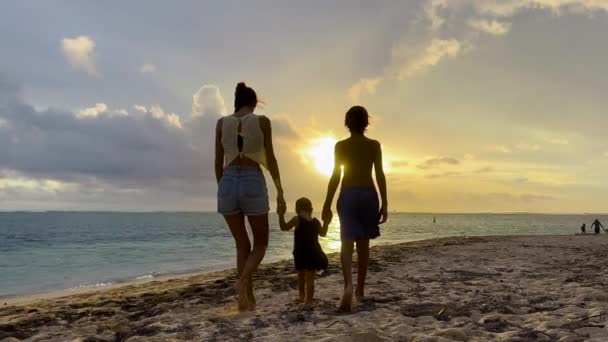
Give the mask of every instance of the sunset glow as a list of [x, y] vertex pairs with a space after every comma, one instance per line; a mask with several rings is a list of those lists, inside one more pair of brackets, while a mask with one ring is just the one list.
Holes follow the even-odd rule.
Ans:
[[335, 138], [327, 136], [313, 140], [309, 145], [305, 153], [307, 158], [310, 160], [315, 170], [321, 174], [329, 177], [332, 173], [334, 165], [334, 148], [337, 141]]

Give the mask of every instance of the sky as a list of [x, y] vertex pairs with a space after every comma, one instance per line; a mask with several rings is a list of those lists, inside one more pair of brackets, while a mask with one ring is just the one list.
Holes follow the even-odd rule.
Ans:
[[608, 0], [435, 0], [231, 1], [27, 1], [7, 0], [0, 3], [0, 210], [215, 211], [217, 186], [213, 174], [213, 136], [216, 119], [232, 113], [235, 83], [244, 81], [256, 90], [263, 103], [255, 112], [269, 116], [273, 122], [274, 142], [289, 206], [300, 196], [311, 197], [318, 211], [324, 199], [335, 141], [349, 136], [343, 125], [344, 113], [354, 104], [364, 105], [372, 115], [368, 135], [382, 143], [388, 181], [389, 210], [415, 212], [527, 212], [560, 213], [608, 212], [608, 96], [608, 72], [606, 34], [608, 30]]

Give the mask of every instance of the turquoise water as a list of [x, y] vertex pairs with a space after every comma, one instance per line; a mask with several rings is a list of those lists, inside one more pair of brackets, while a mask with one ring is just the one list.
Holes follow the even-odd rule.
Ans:
[[[47, 213], [0, 213], [0, 297], [82, 287], [104, 286], [140, 278], [152, 278], [161, 275], [232, 268], [235, 260], [233, 241], [222, 217], [214, 213], [88, 213], [51, 212]], [[576, 234], [583, 221], [589, 225], [596, 216], [586, 215], [476, 214], [409, 214], [391, 214], [388, 222], [381, 228], [382, 236], [372, 244], [386, 244], [450, 236], [545, 234]], [[271, 215], [271, 235], [269, 248], [265, 262], [290, 258], [292, 246], [292, 234], [279, 231], [275, 215]], [[340, 250], [339, 231], [336, 218], [327, 237], [321, 240], [327, 253]], [[608, 216], [597, 216], [604, 224], [608, 224]]]

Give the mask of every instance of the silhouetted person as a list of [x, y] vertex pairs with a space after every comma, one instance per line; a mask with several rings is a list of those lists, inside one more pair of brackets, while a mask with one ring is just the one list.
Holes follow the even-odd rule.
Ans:
[[[323, 221], [329, 223], [333, 215], [331, 211], [332, 202], [340, 182], [342, 182], [337, 208], [340, 221], [341, 251], [341, 258], [344, 281], [344, 293], [340, 307], [340, 311], [350, 311], [353, 293], [352, 270], [352, 258], [353, 250], [356, 244], [358, 262], [357, 285], [354, 295], [360, 302], [364, 297], [364, 288], [369, 259], [369, 240], [380, 236], [379, 224], [383, 223], [387, 220], [388, 212], [386, 181], [383, 168], [381, 146], [379, 142], [366, 137], [365, 132], [369, 122], [369, 116], [367, 110], [359, 105], [348, 110], [345, 117], [345, 124], [351, 133], [349, 138], [338, 142], [335, 146], [335, 163], [333, 172], [329, 183], [322, 216]], [[371, 171], [374, 170], [381, 200], [380, 204]]]
[[[269, 239], [269, 224], [268, 220], [269, 202], [266, 183], [261, 167], [268, 168], [277, 190], [277, 210], [284, 210], [285, 204], [278, 166], [272, 143], [271, 122], [267, 117], [255, 114], [254, 111], [258, 103], [257, 96], [254, 90], [243, 83], [238, 83], [235, 93], [235, 113], [218, 119], [216, 129], [215, 152], [215, 170], [218, 187], [218, 212], [223, 215], [235, 241], [237, 253], [237, 268], [239, 277], [233, 286], [238, 296], [238, 307], [240, 311], [255, 309], [255, 301], [252, 282], [252, 276], [264, 257]], [[246, 216], [251, 228], [253, 239], [253, 247], [249, 237], [245, 222]]]
[[596, 219], [591, 225], [591, 226], [594, 230], [595, 235], [600, 233], [600, 228], [603, 229], [605, 229], [598, 219]]
[[582, 234], [586, 234], [586, 225], [584, 222], [581, 227], [581, 232]]
[[326, 237], [329, 221], [322, 226], [318, 220], [312, 216], [313, 208], [311, 201], [307, 198], [301, 198], [296, 201], [296, 216], [286, 222], [285, 219], [285, 210], [278, 210], [279, 220], [280, 227], [282, 231], [288, 231], [295, 227], [294, 238], [294, 245], [293, 254], [295, 267], [298, 273], [298, 285], [299, 301], [309, 307], [313, 304], [315, 272], [328, 269], [328, 259], [322, 249], [318, 239], [319, 236]]

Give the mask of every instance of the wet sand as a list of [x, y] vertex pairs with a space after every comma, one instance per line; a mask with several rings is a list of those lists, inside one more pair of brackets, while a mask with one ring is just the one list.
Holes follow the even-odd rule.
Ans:
[[448, 238], [372, 248], [366, 301], [354, 305], [352, 314], [338, 314], [336, 310], [341, 294], [342, 281], [338, 255], [330, 255], [330, 269], [316, 281], [316, 303], [310, 311], [294, 303], [296, 282], [291, 260], [261, 266], [255, 278], [258, 307], [255, 312], [238, 314], [231, 286], [236, 277], [235, 270], [178, 277], [125, 285], [108, 289], [42, 297], [20, 298], [0, 306], [0, 341], [194, 341], [440, 341], [608, 341], [608, 236], [547, 236]]

